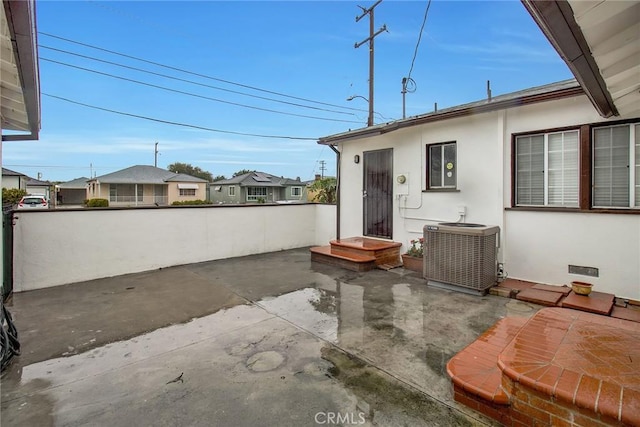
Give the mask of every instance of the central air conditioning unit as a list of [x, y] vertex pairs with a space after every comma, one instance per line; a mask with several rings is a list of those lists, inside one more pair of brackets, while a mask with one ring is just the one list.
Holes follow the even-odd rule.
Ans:
[[497, 283], [497, 254], [499, 242], [499, 227], [465, 223], [441, 223], [437, 225], [428, 225], [424, 227], [424, 278], [428, 280], [428, 284], [432, 286], [461, 291], [476, 294], [484, 295], [488, 289]]

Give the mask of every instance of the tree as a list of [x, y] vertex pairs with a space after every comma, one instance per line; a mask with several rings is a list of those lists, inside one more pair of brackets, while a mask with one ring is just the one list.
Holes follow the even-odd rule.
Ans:
[[239, 171], [238, 171], [233, 174], [233, 177], [239, 176], [244, 174], [256, 172], [256, 170], [250, 170], [244, 169]]
[[223, 175], [220, 175], [216, 176], [213, 180], [213, 182], [224, 180], [226, 180], [226, 177]]
[[204, 170], [199, 167], [195, 166], [195, 167], [190, 164], [186, 163], [175, 162], [167, 167], [168, 170], [175, 173], [180, 173], [189, 175], [207, 180], [209, 182], [213, 182], [213, 175], [209, 172]]
[[317, 180], [310, 186], [310, 190], [314, 193], [313, 200], [314, 201], [327, 204], [335, 204], [336, 202], [337, 181], [336, 178], [330, 177]]

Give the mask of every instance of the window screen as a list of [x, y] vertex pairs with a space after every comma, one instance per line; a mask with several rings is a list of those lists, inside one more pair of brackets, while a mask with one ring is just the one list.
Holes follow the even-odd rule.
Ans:
[[516, 138], [516, 204], [524, 206], [557, 206], [574, 207], [578, 206], [579, 190], [579, 131], [568, 131], [537, 135], [520, 136]]
[[595, 129], [593, 135], [593, 205], [599, 207], [629, 207], [630, 202], [629, 198], [630, 194], [629, 187], [630, 183], [629, 170], [630, 152], [629, 154], [630, 127], [626, 125]]
[[457, 170], [456, 147], [456, 143], [447, 143], [443, 144], [436, 144], [428, 146], [429, 166], [429, 188], [455, 188], [457, 184]]

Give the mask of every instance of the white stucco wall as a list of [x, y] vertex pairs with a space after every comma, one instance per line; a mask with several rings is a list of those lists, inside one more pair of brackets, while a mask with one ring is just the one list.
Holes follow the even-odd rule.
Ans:
[[337, 212], [336, 205], [331, 205], [317, 204], [315, 210], [315, 229], [316, 235], [314, 244], [319, 245], [325, 245], [329, 244], [329, 241], [336, 238], [336, 216]]
[[[400, 189], [394, 178], [393, 240], [407, 245], [410, 240], [420, 236], [424, 225], [430, 223], [458, 221], [458, 207], [464, 206], [466, 213], [465, 221], [495, 225], [502, 225], [502, 164], [501, 159], [502, 139], [498, 125], [499, 113], [493, 113], [479, 116], [436, 123], [427, 127], [419, 126], [390, 133], [378, 137], [347, 142], [342, 147], [341, 189], [342, 237], [361, 235], [363, 210], [362, 194], [363, 162], [357, 164], [353, 162], [354, 155], [359, 154], [362, 159], [364, 151], [393, 148], [393, 176], [402, 174], [408, 177], [408, 195], [398, 194]], [[426, 184], [426, 144], [457, 141], [457, 192], [424, 192]]]
[[[354, 155], [358, 154], [362, 160], [364, 151], [393, 148], [393, 175], [408, 175], [408, 187], [400, 187], [394, 183], [393, 240], [407, 245], [410, 240], [421, 236], [424, 225], [436, 222], [459, 220], [458, 208], [463, 207], [466, 212], [465, 221], [500, 226], [501, 242], [499, 257], [510, 277], [552, 284], [568, 284], [572, 279], [593, 282], [596, 290], [640, 300], [640, 215], [517, 211], [508, 209], [511, 205], [511, 134], [607, 121], [599, 116], [585, 95], [453, 119], [412, 127], [377, 136], [348, 141], [341, 144], [341, 237], [360, 236], [363, 232], [363, 162], [355, 164]], [[457, 141], [457, 192], [425, 192], [426, 144]], [[568, 264], [599, 267], [601, 276], [596, 278], [568, 274]], [[615, 117], [610, 120], [619, 120], [625, 117]]]
[[255, 254], [307, 246], [327, 244], [330, 239], [335, 237], [335, 206], [306, 204], [296, 205], [233, 207], [177, 207], [165, 209], [81, 210], [66, 210], [31, 212], [16, 212], [17, 218], [14, 233], [14, 291], [23, 291], [183, 264]]
[[[605, 214], [597, 213], [557, 213], [552, 211], [534, 212], [506, 210], [503, 248], [505, 268], [510, 277], [551, 284], [569, 284], [573, 279], [594, 283], [594, 290], [612, 293], [620, 297], [640, 299], [640, 215]], [[607, 120], [600, 117], [585, 97], [576, 97], [563, 100], [528, 106], [509, 110], [505, 130], [508, 139], [511, 134], [546, 128], [558, 128], [588, 123], [597, 123], [622, 119], [618, 116]], [[504, 169], [504, 207], [510, 206], [511, 181], [510, 174], [511, 145], [510, 140], [505, 144]], [[599, 277], [568, 274], [568, 264], [599, 268]]]
[[[620, 297], [640, 299], [640, 217], [636, 215], [614, 215], [608, 214], [511, 211], [507, 216], [505, 236], [507, 236], [507, 258], [505, 262], [505, 268], [510, 277], [519, 278], [549, 284], [567, 284], [574, 280], [586, 281], [593, 284], [595, 291], [608, 292]], [[599, 278], [568, 274], [568, 264], [574, 265], [599, 268]]]

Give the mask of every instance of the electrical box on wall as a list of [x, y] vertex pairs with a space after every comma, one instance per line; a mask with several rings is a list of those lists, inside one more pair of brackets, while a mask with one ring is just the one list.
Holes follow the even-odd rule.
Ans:
[[395, 182], [395, 195], [409, 195], [409, 173], [401, 173], [396, 175]]

